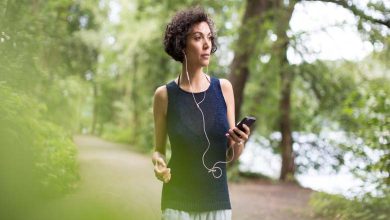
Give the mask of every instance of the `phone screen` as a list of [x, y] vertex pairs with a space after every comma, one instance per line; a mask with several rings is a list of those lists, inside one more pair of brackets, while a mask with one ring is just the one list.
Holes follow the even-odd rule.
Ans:
[[238, 123], [236, 127], [243, 131], [245, 131], [244, 127], [243, 129], [243, 124], [248, 125], [246, 126], [251, 127], [252, 125], [256, 120], [256, 118], [251, 116], [247, 116], [245, 117]]

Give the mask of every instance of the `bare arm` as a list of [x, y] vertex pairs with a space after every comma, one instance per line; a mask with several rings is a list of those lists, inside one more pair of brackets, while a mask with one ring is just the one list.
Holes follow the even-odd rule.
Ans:
[[[232, 147], [232, 148], [234, 152], [234, 156], [233, 160], [234, 160], [238, 159], [242, 152], [244, 147], [245, 142], [247, 141], [249, 136], [250, 130], [245, 124], [244, 126], [245, 132], [243, 132], [237, 128], [236, 129], [235, 122], [235, 111], [234, 94], [233, 89], [231, 84], [228, 80], [224, 79], [220, 80], [223, 95], [227, 106], [227, 116], [230, 128], [228, 132], [228, 146]], [[240, 134], [241, 137], [237, 136], [235, 132], [233, 131], [235, 131]]]
[[166, 128], [167, 124], [166, 120], [167, 110], [168, 96], [166, 86], [161, 86], [156, 89], [154, 96], [153, 109], [154, 118], [155, 136], [155, 147], [154, 152], [152, 156], [152, 161], [155, 166], [155, 174], [157, 178], [164, 182], [168, 182], [170, 178], [170, 170], [171, 169], [167, 168], [165, 157], [166, 149], [167, 129]]
[[156, 89], [154, 96], [153, 109], [154, 118], [155, 136], [155, 151], [156, 151], [165, 156], [166, 150], [166, 139], [167, 135], [166, 124], [167, 104], [168, 100], [167, 90], [165, 86], [160, 86], [160, 87]]

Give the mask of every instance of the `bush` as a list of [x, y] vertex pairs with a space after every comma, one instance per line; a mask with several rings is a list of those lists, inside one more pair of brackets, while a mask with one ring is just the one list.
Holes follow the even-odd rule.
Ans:
[[0, 98], [1, 102], [0, 109], [0, 155], [1, 165], [0, 174], [4, 180], [1, 191], [5, 191], [13, 189], [19, 192], [24, 188], [31, 189], [27, 194], [34, 193], [41, 197], [58, 196], [72, 190], [79, 179], [78, 170], [78, 166], [76, 160], [76, 148], [71, 140], [71, 136], [65, 132], [62, 128], [44, 119], [46, 111], [45, 106], [37, 101], [32, 97], [14, 92], [11, 88], [7, 87], [4, 82], [0, 82]]
[[316, 217], [322, 217], [323, 219], [342, 220], [348, 220], [352, 219], [357, 220], [379, 220], [390, 219], [389, 209], [390, 201], [390, 194], [387, 194], [383, 197], [373, 197], [368, 195], [361, 199], [357, 199], [357, 198], [349, 200], [340, 195], [333, 195], [321, 192], [316, 192], [318, 193], [314, 193], [310, 199], [310, 204], [313, 208]]

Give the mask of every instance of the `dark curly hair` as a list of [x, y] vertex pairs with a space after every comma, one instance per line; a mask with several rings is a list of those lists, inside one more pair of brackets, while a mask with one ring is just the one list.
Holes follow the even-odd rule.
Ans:
[[167, 53], [176, 61], [183, 62], [184, 56], [182, 51], [186, 46], [186, 38], [188, 33], [193, 25], [202, 22], [206, 22], [209, 26], [212, 36], [212, 44], [211, 53], [213, 53], [217, 50], [216, 39], [216, 33], [214, 29], [214, 24], [210, 17], [205, 12], [203, 8], [199, 7], [194, 7], [186, 10], [178, 11], [172, 19], [170, 23], [167, 25], [164, 38], [164, 48]]

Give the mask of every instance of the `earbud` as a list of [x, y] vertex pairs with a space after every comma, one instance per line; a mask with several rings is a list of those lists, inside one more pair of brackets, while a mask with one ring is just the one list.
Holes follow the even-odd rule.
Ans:
[[[186, 55], [183, 49], [182, 52], [184, 54], [184, 58], [187, 66], [187, 60]], [[187, 72], [187, 67], [186, 70]]]

